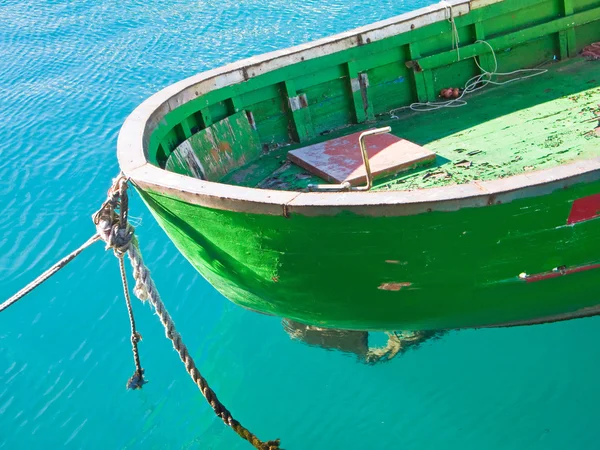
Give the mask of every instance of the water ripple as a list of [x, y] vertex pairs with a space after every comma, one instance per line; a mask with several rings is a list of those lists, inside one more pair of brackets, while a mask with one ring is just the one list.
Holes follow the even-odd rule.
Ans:
[[[138, 196], [131, 195], [131, 217], [138, 217], [142, 250], [165, 300], [200, 369], [236, 416], [262, 437], [281, 436], [286, 448], [472, 448], [587, 449], [595, 444], [593, 421], [600, 397], [598, 383], [598, 321], [594, 319], [533, 329], [451, 334], [387, 364], [372, 367], [360, 364], [350, 356], [306, 346], [289, 338], [282, 330], [278, 319], [250, 313], [227, 302], [191, 267], [166, 238]], [[90, 219], [118, 170], [115, 153], [118, 131], [125, 118], [139, 103], [162, 87], [191, 75], [242, 58], [316, 39], [425, 5], [429, 1], [285, 0], [216, 0], [160, 2], [156, 0], [84, 0], [73, 2], [4, 0], [0, 4], [0, 202], [4, 220], [0, 221], [0, 301], [9, 296], [64, 254], [79, 246], [94, 232]], [[212, 412], [192, 385], [152, 311], [135, 303], [136, 323], [145, 340], [140, 343], [141, 360], [150, 383], [141, 391], [129, 392], [123, 387], [133, 371], [129, 328], [116, 259], [97, 244], [0, 318], [0, 448], [207, 448], [237, 450], [248, 448]]]

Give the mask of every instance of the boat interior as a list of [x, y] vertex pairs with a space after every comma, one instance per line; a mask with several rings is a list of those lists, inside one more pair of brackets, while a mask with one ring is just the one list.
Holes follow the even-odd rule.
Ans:
[[[234, 69], [243, 73], [243, 80], [229, 83], [227, 68], [209, 78], [213, 82], [208, 89], [204, 79], [186, 84], [187, 98], [161, 117], [151, 134], [147, 145], [149, 162], [167, 170], [203, 180], [252, 188], [296, 191], [357, 189], [378, 191], [419, 189], [498, 179], [600, 156], [600, 43], [600, 8], [600, 0], [547, 1], [531, 0], [524, 1], [506, 0], [485, 2], [457, 1], [438, 5], [334, 37], [281, 52], [256, 61], [248, 60]], [[378, 130], [364, 137], [364, 156], [359, 141], [363, 131]]]

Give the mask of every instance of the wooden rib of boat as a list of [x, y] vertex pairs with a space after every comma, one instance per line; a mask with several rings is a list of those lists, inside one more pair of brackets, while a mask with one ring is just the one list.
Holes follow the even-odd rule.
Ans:
[[[586, 316], [600, 313], [600, 63], [595, 57], [600, 39], [600, 0], [475, 0], [445, 2], [325, 39], [252, 58], [200, 74], [167, 87], [141, 104], [124, 123], [118, 139], [118, 161], [165, 232], [191, 264], [222, 294], [241, 306], [316, 326], [360, 330], [412, 329], [418, 330], [524, 324]], [[366, 159], [362, 160], [359, 132], [375, 129], [384, 134], [365, 137]], [[368, 186], [365, 162], [370, 164], [372, 179]], [[455, 96], [468, 103], [460, 108]]]

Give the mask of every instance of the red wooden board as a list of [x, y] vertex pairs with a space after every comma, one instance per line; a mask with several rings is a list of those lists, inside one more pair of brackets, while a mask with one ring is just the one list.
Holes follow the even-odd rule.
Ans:
[[[360, 132], [352, 134], [288, 152], [288, 159], [312, 173], [330, 182], [341, 183], [346, 181], [353, 185], [365, 183], [366, 175], [359, 145]], [[374, 178], [405, 170], [419, 163], [435, 160], [435, 153], [402, 138], [387, 133], [366, 137], [366, 145], [372, 174]]]

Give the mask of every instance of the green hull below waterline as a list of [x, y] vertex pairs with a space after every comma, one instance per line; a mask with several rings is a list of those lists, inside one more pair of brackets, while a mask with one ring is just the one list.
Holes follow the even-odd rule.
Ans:
[[[455, 211], [436, 211], [397, 217], [369, 217], [346, 212], [338, 215], [310, 217], [296, 214], [287, 217], [223, 211], [194, 205], [153, 192], [140, 192], [160, 224], [180, 251], [207, 280], [226, 297], [243, 307], [320, 326], [347, 329], [376, 330], [404, 329], [409, 330], [472, 327], [498, 325], [559, 315], [565, 316], [600, 304], [600, 270], [593, 267], [599, 262], [600, 236], [600, 218], [567, 225], [574, 200], [600, 193], [600, 180], [579, 184], [547, 194], [484, 207], [463, 208]], [[545, 273], [564, 266], [567, 274], [537, 280], [532, 275]], [[533, 277], [529, 280], [518, 276], [523, 273]]]

